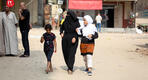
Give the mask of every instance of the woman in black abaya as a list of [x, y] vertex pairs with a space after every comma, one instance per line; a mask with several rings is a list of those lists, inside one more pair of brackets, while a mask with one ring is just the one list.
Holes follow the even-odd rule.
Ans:
[[68, 70], [68, 74], [72, 74], [73, 70], [73, 68], [75, 60], [75, 56], [78, 44], [78, 36], [76, 30], [79, 26], [80, 28], [80, 25], [76, 15], [73, 11], [69, 10], [67, 13], [66, 19], [65, 20], [60, 29], [60, 34], [62, 38], [62, 49], [66, 65], [67, 65], [68, 69], [67, 72]]

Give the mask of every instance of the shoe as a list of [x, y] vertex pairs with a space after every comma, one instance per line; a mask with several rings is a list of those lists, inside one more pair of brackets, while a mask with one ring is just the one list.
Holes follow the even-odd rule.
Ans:
[[11, 54], [7, 54], [4, 56], [11, 56]]
[[29, 55], [24, 55], [24, 54], [19, 57], [29, 57]]
[[45, 70], [46, 74], [48, 74], [50, 72], [47, 70]]
[[88, 72], [88, 68], [87, 69], [86, 67], [85, 72]]
[[92, 76], [92, 72], [90, 71], [88, 71], [88, 76]]

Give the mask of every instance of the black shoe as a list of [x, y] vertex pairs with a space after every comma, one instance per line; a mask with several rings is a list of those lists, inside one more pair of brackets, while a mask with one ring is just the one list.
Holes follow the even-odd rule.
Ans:
[[50, 72], [47, 70], [45, 70], [45, 73], [48, 74]]
[[10, 54], [5, 54], [5, 56], [10, 56]]
[[0, 55], [0, 57], [3, 57], [3, 55]]
[[19, 57], [29, 57], [29, 55], [24, 55], [24, 54]]
[[87, 69], [86, 67], [85, 72], [88, 72], [88, 68]]

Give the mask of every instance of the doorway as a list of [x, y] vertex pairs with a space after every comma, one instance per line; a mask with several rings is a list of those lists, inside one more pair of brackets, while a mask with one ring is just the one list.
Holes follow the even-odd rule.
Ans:
[[100, 13], [102, 17], [102, 27], [107, 28], [114, 28], [114, 5], [103, 5], [103, 10], [100, 11]]
[[108, 28], [114, 28], [114, 9], [108, 9], [108, 15], [107, 13], [108, 18], [107, 25]]

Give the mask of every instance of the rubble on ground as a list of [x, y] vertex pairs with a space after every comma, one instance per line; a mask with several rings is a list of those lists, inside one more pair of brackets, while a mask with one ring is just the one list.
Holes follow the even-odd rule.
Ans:
[[148, 55], [148, 48], [137, 48], [135, 51], [135, 52], [140, 53], [146, 55]]

